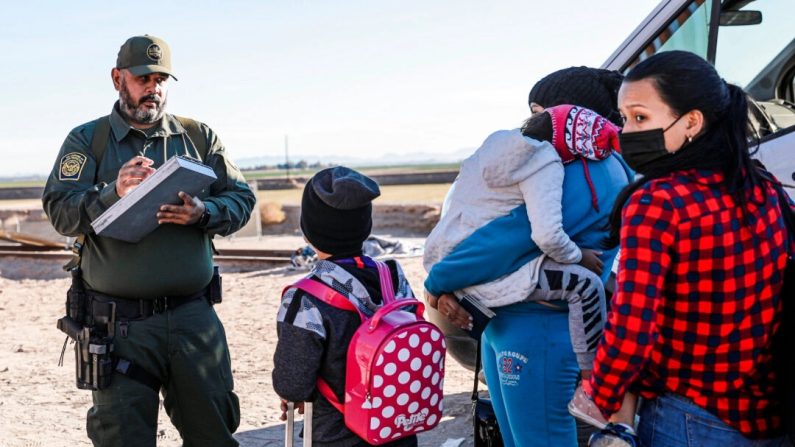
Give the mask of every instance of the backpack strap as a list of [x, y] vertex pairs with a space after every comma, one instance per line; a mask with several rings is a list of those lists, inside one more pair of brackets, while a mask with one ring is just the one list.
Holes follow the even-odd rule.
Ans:
[[379, 275], [382, 298], [382, 303], [385, 305], [395, 301], [395, 295], [391, 272], [389, 268], [384, 262], [373, 260], [377, 267]]
[[95, 159], [96, 172], [98, 172], [99, 166], [102, 160], [110, 133], [110, 116], [107, 115], [95, 120], [96, 123], [90, 146], [91, 151]]
[[[90, 146], [91, 151], [96, 161], [97, 171], [104, 155], [105, 149], [107, 145], [107, 140], [110, 135], [110, 116], [107, 115], [95, 120], [96, 123]], [[174, 118], [182, 125], [198, 152], [202, 161], [206, 160], [208, 148], [206, 139], [198, 121], [189, 118], [173, 115]]]
[[344, 405], [339, 401], [328, 383], [322, 378], [318, 377], [316, 384], [317, 388], [321, 395], [323, 395], [331, 405], [339, 411], [339, 412], [344, 414]]
[[[95, 126], [90, 145], [90, 149], [95, 161], [95, 180], [107, 145], [107, 141], [110, 135], [110, 115], [106, 115], [95, 120]], [[64, 270], [71, 271], [80, 266], [81, 253], [87, 237], [86, 234], [79, 234], [75, 239], [71, 247], [71, 251], [76, 255], [70, 259], [63, 267]]]
[[291, 287], [297, 288], [336, 308], [344, 310], [358, 313], [364, 322], [366, 318], [362, 312], [349, 300], [343, 295], [326, 284], [310, 278], [304, 278], [291, 285], [284, 289], [283, 294]]
[[[285, 288], [282, 295], [289, 289], [293, 287], [305, 292], [334, 307], [344, 310], [359, 313], [362, 322], [367, 319], [364, 315], [353, 303], [340, 293], [324, 283], [310, 278], [303, 278], [292, 285]], [[342, 413], [344, 413], [344, 409], [343, 405], [338, 399], [328, 383], [323, 378], [318, 377], [316, 384], [318, 390], [328, 401], [333, 406]]]
[[206, 139], [198, 121], [189, 118], [173, 115], [185, 129], [190, 139], [196, 148], [202, 161], [206, 161], [208, 148]]
[[[381, 295], [381, 304], [387, 304], [394, 301], [396, 289], [394, 285], [399, 282], [398, 270], [396, 261], [390, 260], [382, 262], [368, 256], [354, 256], [356, 257], [340, 259], [336, 261], [337, 263], [353, 265], [360, 269], [376, 267], [379, 275], [379, 283]], [[389, 266], [394, 264], [394, 268]]]

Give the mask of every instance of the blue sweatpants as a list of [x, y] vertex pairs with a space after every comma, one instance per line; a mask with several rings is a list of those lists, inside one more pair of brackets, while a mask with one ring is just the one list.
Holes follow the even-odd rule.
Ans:
[[498, 315], [490, 321], [483, 334], [482, 347], [483, 367], [502, 436], [506, 447], [577, 447], [575, 420], [567, 412], [567, 403], [572, 398], [579, 370], [570, 340], [566, 304], [561, 302], [562, 310], [555, 310], [534, 302], [521, 302], [513, 305], [491, 309]]

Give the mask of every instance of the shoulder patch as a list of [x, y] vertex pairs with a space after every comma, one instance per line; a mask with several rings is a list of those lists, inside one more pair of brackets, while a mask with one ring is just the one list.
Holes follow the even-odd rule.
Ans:
[[78, 152], [71, 152], [61, 157], [59, 172], [59, 180], [64, 181], [75, 181], [79, 180], [83, 168], [86, 162], [87, 158], [85, 155]]

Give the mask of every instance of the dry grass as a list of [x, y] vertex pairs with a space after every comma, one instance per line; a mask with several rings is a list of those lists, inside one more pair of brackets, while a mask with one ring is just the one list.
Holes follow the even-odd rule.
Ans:
[[[381, 186], [382, 195], [374, 202], [377, 204], [404, 204], [408, 203], [441, 204], [451, 184], [442, 184], [393, 185]], [[290, 190], [261, 190], [257, 192], [258, 201], [262, 204], [268, 203], [285, 204], [300, 204], [302, 189], [292, 189]], [[0, 200], [0, 209], [29, 208], [41, 207], [41, 199], [24, 199], [22, 200]]]
[[42, 203], [41, 199], [14, 199], [12, 200], [0, 200], [0, 209], [17, 209], [22, 208], [24, 209], [41, 207]]
[[[390, 204], [394, 203], [399, 204], [411, 203], [434, 204], [440, 204], [443, 200], [451, 184], [445, 184], [396, 185], [381, 186], [381, 191], [382, 195], [374, 202], [377, 204]], [[300, 204], [301, 197], [302, 193], [302, 189], [292, 189], [290, 190], [261, 190], [257, 192], [258, 201], [261, 203], [272, 202], [282, 204]]]
[[260, 209], [261, 223], [264, 225], [278, 224], [284, 222], [287, 217], [280, 204], [272, 202], [264, 202], [260, 201]]

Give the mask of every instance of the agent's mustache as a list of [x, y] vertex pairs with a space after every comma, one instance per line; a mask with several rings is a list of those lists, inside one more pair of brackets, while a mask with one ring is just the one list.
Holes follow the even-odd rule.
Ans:
[[138, 107], [139, 106], [143, 104], [143, 103], [147, 101], [151, 101], [155, 103], [159, 106], [160, 105], [162, 101], [159, 95], [155, 94], [149, 94], [139, 99]]

